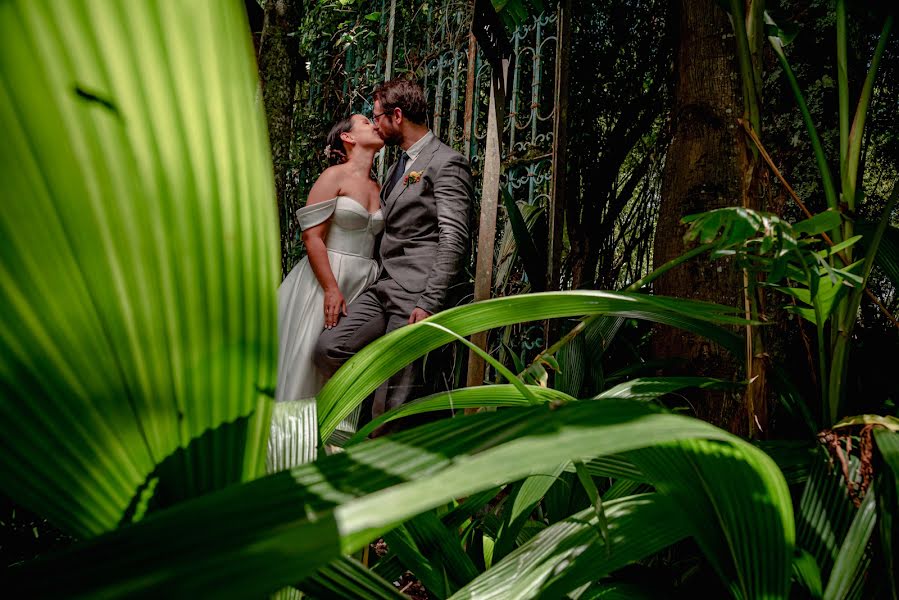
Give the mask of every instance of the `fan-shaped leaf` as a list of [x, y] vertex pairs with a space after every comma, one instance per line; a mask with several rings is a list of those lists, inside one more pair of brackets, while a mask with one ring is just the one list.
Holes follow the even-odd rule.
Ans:
[[256, 99], [257, 79], [244, 8], [236, 2], [52, 2], [39, 0], [0, 2], [0, 172], [4, 183], [0, 254], [0, 382], [0, 466], [3, 491], [58, 526], [85, 538], [141, 516], [144, 509], [163, 506], [256, 476], [263, 468], [269, 411], [262, 391], [275, 385], [278, 252], [272, 178], [263, 114]]
[[[692, 498], [723, 495], [731, 514], [703, 525], [698, 534], [707, 547], [720, 550], [713, 559], [726, 579], [745, 597], [784, 597], [788, 583], [793, 534], [788, 488], [769, 458], [751, 445], [699, 420], [659, 412], [644, 404], [611, 400], [505, 410], [449, 419], [354, 446], [345, 451], [293, 469], [188, 502], [59, 555], [12, 571], [15, 585], [28, 584], [32, 593], [49, 593], [53, 588], [71, 594], [125, 595], [138, 590], [147, 594], [176, 589], [184, 595], [215, 592], [218, 597], [248, 597], [287, 585], [343, 555], [355, 551], [404, 520], [457, 498], [546, 471], [561, 463], [670, 443], [659, 455], [692, 463], [694, 472], [660, 467], [660, 460], [632, 453], [643, 469], [655, 466], [651, 482], [680, 504], [676, 489], [692, 490]], [[720, 500], [705, 497], [707, 502], [721, 509]], [[756, 558], [748, 568], [745, 558], [750, 555]], [[696, 437], [716, 442], [689, 442]], [[693, 484], [700, 475], [705, 486]], [[716, 531], [721, 541], [711, 542]]]

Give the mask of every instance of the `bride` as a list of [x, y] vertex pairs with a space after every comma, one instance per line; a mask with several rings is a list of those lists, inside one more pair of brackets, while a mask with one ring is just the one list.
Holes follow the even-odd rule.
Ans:
[[[370, 178], [374, 156], [384, 143], [369, 119], [359, 113], [335, 124], [329, 133], [327, 152], [332, 165], [321, 174], [309, 193], [307, 205], [296, 212], [308, 254], [290, 272], [279, 288], [279, 351], [276, 399], [268, 448], [267, 471], [274, 472], [316, 459], [318, 435], [315, 397], [325, 382], [325, 378], [312, 363], [312, 351], [322, 330], [333, 327], [346, 312], [346, 306], [376, 280], [379, 267], [373, 257], [376, 237], [385, 227], [380, 207], [379, 185]], [[344, 422], [340, 429], [354, 429]]]

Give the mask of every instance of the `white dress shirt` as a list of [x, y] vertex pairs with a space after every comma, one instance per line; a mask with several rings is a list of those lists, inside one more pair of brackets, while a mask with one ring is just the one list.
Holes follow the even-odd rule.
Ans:
[[406, 174], [410, 171], [412, 166], [423, 149], [435, 135], [429, 130], [424, 136], [412, 145], [409, 149], [405, 151], [408, 157], [405, 168], [404, 174]]

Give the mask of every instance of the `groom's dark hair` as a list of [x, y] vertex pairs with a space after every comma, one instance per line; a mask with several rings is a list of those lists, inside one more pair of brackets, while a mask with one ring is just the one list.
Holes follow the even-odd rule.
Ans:
[[401, 108], [404, 118], [416, 124], [425, 125], [427, 121], [427, 105], [422, 87], [417, 82], [404, 79], [394, 79], [381, 84], [374, 90], [373, 98], [379, 101], [383, 111], [388, 112], [396, 108]]

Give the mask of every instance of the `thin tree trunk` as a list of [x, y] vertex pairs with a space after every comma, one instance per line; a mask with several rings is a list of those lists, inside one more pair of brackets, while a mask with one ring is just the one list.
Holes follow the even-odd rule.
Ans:
[[281, 221], [282, 274], [286, 274], [292, 265], [286, 264], [290, 242], [295, 232], [296, 224], [292, 218], [293, 206], [289, 192], [290, 160], [290, 149], [293, 133], [293, 121], [294, 99], [298, 80], [300, 60], [295, 37], [288, 35], [297, 31], [300, 23], [300, 4], [295, 0], [267, 0], [265, 7], [264, 21], [259, 47], [258, 62], [262, 93], [268, 125], [279, 214]]
[[[737, 123], [737, 118], [743, 114], [742, 90], [733, 32], [727, 14], [712, 0], [680, 0], [678, 20], [679, 40], [676, 56], [676, 77], [674, 104], [672, 111], [672, 140], [668, 151], [662, 185], [660, 211], [654, 246], [654, 262], [657, 267], [687, 251], [682, 238], [686, 228], [679, 222], [683, 216], [723, 207], [747, 205], [759, 209], [756, 162]], [[672, 270], [654, 284], [657, 294], [717, 302], [742, 309], [744, 305], [744, 280], [742, 272], [729, 262], [700, 257]], [[658, 358], [684, 359], [685, 363], [675, 371], [737, 380], [745, 376], [743, 365], [724, 349], [703, 338], [664, 326], [654, 335], [653, 350]], [[743, 394], [702, 393], [695, 397], [694, 406], [697, 416], [734, 432], [747, 433], [750, 429]], [[755, 414], [764, 409], [765, 400], [763, 396]]]

